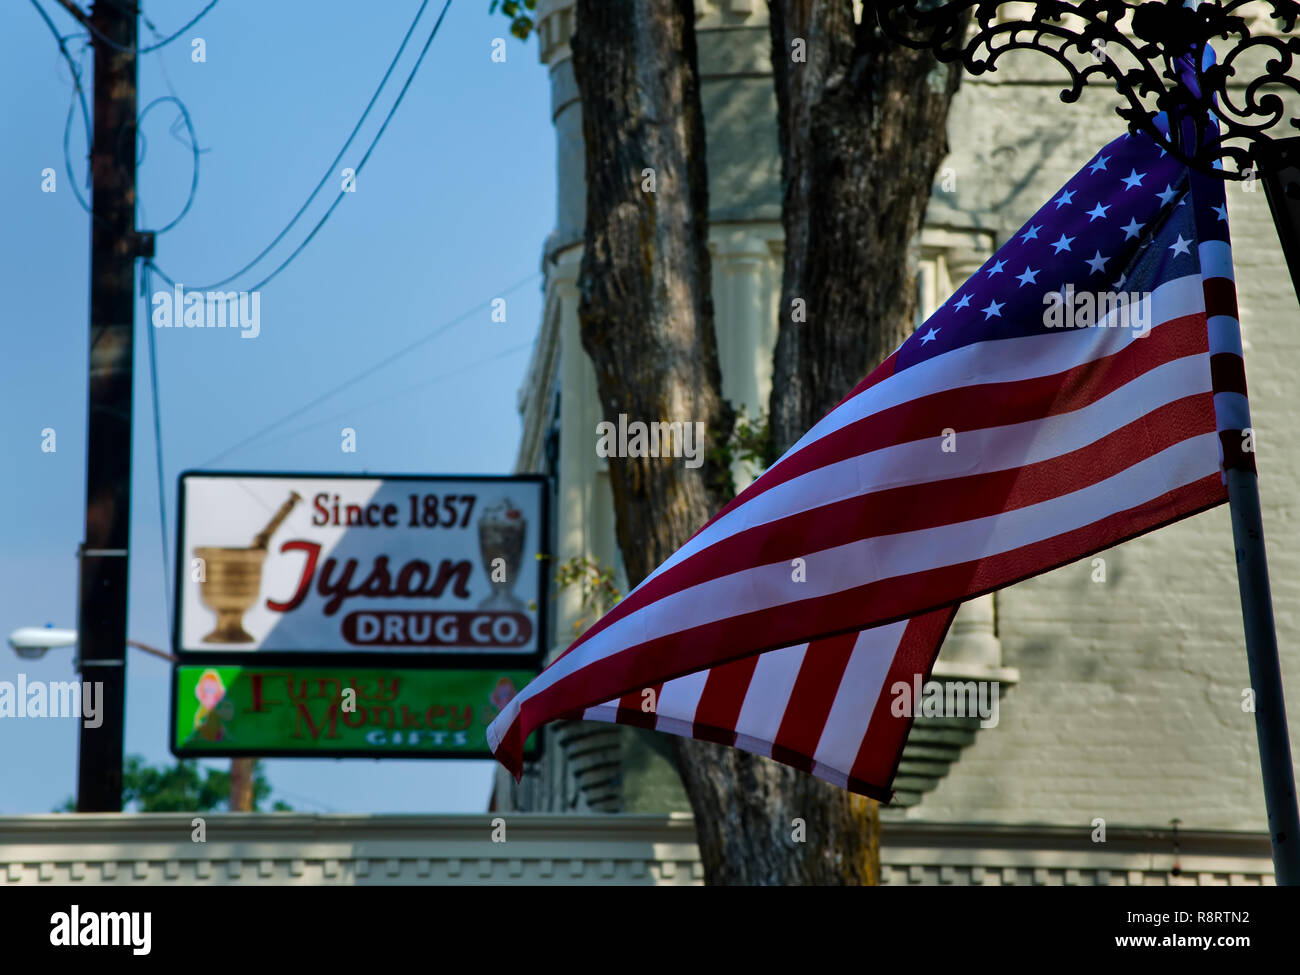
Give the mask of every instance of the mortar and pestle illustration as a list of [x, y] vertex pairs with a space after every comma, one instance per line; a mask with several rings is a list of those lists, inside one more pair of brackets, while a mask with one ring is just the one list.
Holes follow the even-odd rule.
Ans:
[[201, 640], [207, 643], [251, 643], [256, 639], [242, 628], [242, 615], [256, 603], [260, 591], [262, 567], [268, 551], [269, 540], [302, 496], [292, 490], [290, 496], [248, 548], [222, 547], [195, 547], [194, 554], [204, 562], [205, 572], [200, 589], [200, 600], [218, 616], [215, 628]]

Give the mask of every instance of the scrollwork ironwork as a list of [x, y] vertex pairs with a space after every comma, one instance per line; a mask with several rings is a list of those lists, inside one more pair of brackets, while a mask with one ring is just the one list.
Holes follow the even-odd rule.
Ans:
[[[876, 0], [875, 9], [883, 34], [912, 48], [929, 49], [943, 62], [959, 61], [974, 76], [995, 70], [1000, 57], [1011, 51], [1028, 50], [1046, 54], [1065, 69], [1069, 83], [1060, 93], [1063, 102], [1077, 102], [1087, 84], [1105, 78], [1124, 99], [1117, 111], [1133, 132], [1146, 132], [1167, 151], [1200, 170], [1237, 180], [1252, 178], [1254, 161], [1277, 139], [1297, 134], [1285, 128], [1271, 132], [1281, 121], [1300, 131], [1300, 115], [1289, 117], [1281, 89], [1300, 97], [1300, 37], [1294, 36], [1300, 5], [1296, 0], [1205, 0], [1191, 7], [1178, 0], [1100, 0], [1016, 2], [1005, 0]], [[1161, 113], [1179, 117], [1195, 128], [1195, 138], [1183, 134], [1181, 125], [1163, 131], [1155, 119]], [[1240, 14], [1248, 4], [1257, 10], [1268, 8], [1264, 32], [1252, 32], [1252, 21]], [[1215, 39], [1215, 62], [1203, 61], [1202, 55]], [[1210, 116], [1217, 120], [1218, 132], [1207, 131]], [[1031, 8], [1028, 17], [1016, 17], [1024, 8]]]

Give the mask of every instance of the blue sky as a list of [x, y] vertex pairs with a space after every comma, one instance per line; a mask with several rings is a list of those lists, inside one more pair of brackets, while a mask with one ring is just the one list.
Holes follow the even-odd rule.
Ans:
[[[554, 216], [555, 159], [548, 80], [535, 44], [508, 37], [506, 19], [487, 14], [488, 0], [455, 0], [415, 80], [356, 184], [302, 254], [261, 292], [261, 335], [249, 341], [228, 330], [163, 329], [156, 332], [168, 562], [174, 559], [176, 477], [186, 468], [395, 473], [510, 473], [521, 430], [515, 402], [541, 312], [539, 253]], [[0, 174], [0, 278], [8, 318], [0, 332], [0, 437], [6, 461], [0, 480], [0, 635], [30, 624], [76, 625], [76, 548], [83, 532], [90, 222], [68, 185], [61, 149], [72, 84], [54, 39], [30, 2], [11, 2], [0, 11]], [[419, 7], [419, 2], [272, 4], [224, 0], [182, 38], [140, 61], [140, 106], [174, 91], [189, 109], [202, 151], [197, 195], [184, 219], [157, 241], [156, 263], [184, 285], [205, 285], [240, 268], [270, 242], [303, 203], [359, 118]], [[266, 767], [276, 796], [305, 811], [476, 811], [486, 809], [492, 763], [463, 761], [271, 760]], [[137, 311], [129, 635], [150, 645], [170, 645], [144, 300]], [[0, 720], [0, 814], [49, 811], [75, 792], [77, 729], [73, 720]], [[193, 158], [174, 106], [164, 103], [150, 112], [143, 127], [138, 223], [147, 228], [169, 223], [186, 204]], [[128, 675], [126, 750], [166, 763], [170, 665], [132, 650]], [[399, 91], [442, 5], [432, 0], [388, 85], [340, 166], [355, 166]], [[336, 173], [283, 242], [260, 264], [225, 287], [248, 290], [290, 254], [334, 200], [342, 177]], [[69, 650], [22, 662], [0, 645], [0, 680], [68, 680], [73, 675]], [[396, 360], [250, 443], [242, 441], [421, 338]], [[197, 13], [201, 0], [144, 6], [163, 36]], [[84, 125], [77, 116], [71, 142], [74, 173], [85, 179]], [[38, 0], [63, 34], [78, 33], [74, 21], [52, 0]], [[506, 297], [507, 323], [492, 323], [487, 303]], [[339, 449], [344, 426], [356, 429], [356, 453]], [[54, 428], [57, 451], [41, 452], [42, 429]], [[203, 38], [207, 62], [193, 62], [191, 38]], [[41, 173], [56, 170], [57, 191], [41, 192]], [[496, 37], [506, 37], [506, 62], [490, 59]], [[86, 50], [81, 61], [87, 85], [93, 56]], [[440, 327], [476, 308], [469, 316], [431, 338]]]

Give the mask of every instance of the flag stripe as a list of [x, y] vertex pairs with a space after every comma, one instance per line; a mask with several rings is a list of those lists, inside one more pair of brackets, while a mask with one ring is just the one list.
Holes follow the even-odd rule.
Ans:
[[[827, 778], [827, 773], [836, 773], [846, 780], [867, 737], [875, 706], [887, 687], [886, 680], [894, 663], [901, 657], [899, 650], [908, 627], [917, 625], [913, 620], [862, 630], [857, 636], [842, 680], [835, 689], [833, 702], [813, 753], [815, 773]], [[872, 739], [874, 747], [882, 743], [882, 733]], [[900, 743], [906, 732], [902, 727], [896, 736]]]
[[797, 679], [809, 645], [802, 643], [759, 656], [736, 725], [736, 742], [739, 746], [763, 755], [770, 755], [772, 743], [779, 731], [790, 691]]
[[[897, 718], [892, 712], [890, 695], [881, 693], [872, 711], [867, 732], [852, 763], [847, 787], [885, 801], [889, 800], [888, 788], [897, 770], [903, 748], [915, 718], [915, 713]], [[958, 609], [954, 605], [911, 618], [882, 688], [886, 691], [899, 682], [912, 683], [915, 675], [919, 675], [922, 683], [929, 678], [943, 640]], [[868, 787], [880, 790], [883, 795], [873, 793]]]
[[695, 714], [693, 737], [728, 745], [735, 744], [735, 731], [748, 688], [760, 656], [753, 655], [723, 664], [708, 671], [708, 679]]
[[772, 758], [806, 772], [811, 769], [814, 754], [834, 702], [836, 691], [842, 680], [861, 633], [850, 632], [810, 645], [786, 702], [781, 723], [772, 745]]

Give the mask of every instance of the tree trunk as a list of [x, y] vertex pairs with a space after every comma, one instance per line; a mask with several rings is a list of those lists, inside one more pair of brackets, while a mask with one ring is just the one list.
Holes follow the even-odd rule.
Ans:
[[[734, 417], [722, 397], [710, 287], [710, 262], [707, 247], [708, 197], [704, 126], [697, 75], [693, 0], [578, 0], [576, 34], [571, 40], [574, 70], [582, 98], [587, 212], [579, 284], [579, 317], [583, 344], [593, 363], [606, 420], [703, 422], [707, 447], [727, 441]], [[630, 585], [634, 585], [681, 546], [727, 499], [728, 472], [715, 454], [695, 470], [660, 450], [661, 457], [610, 457], [609, 468], [619, 542]]]
[[773, 448], [783, 453], [909, 335], [916, 311], [915, 270], [908, 255], [920, 230], [937, 165], [947, 153], [946, 119], [961, 74], [959, 65], [941, 66], [930, 54], [895, 46], [880, 35], [868, 2], [862, 23], [854, 23], [852, 0], [769, 0], [772, 52], [783, 168], [784, 270], [770, 409]]
[[[943, 124], [956, 73], [934, 73], [915, 55], [876, 51], [866, 31], [853, 23], [850, 3], [799, 3], [801, 21], [774, 1], [772, 25], [784, 168], [786, 248], [783, 309], [794, 295], [807, 301], [808, 322], [793, 330], [784, 314], [779, 333], [772, 407], [774, 445], [783, 450], [843, 396], [904, 334], [916, 301], [904, 256], [923, 214], [931, 178], [944, 149]], [[703, 421], [711, 448], [728, 440], [734, 417], [722, 397], [710, 296], [705, 149], [691, 0], [578, 0], [573, 63], [583, 108], [587, 205], [579, 310], [583, 344], [593, 363], [606, 419]], [[879, 823], [875, 803], [778, 764], [735, 749], [674, 737], [679, 768], [693, 808], [706, 883], [829, 884], [879, 882]], [[618, 540], [632, 586], [679, 548], [728, 497], [729, 472], [719, 456], [707, 456], [704, 467], [693, 471], [672, 458], [609, 458]], [[808, 24], [808, 63], [786, 66], [777, 55], [791, 24]], [[925, 160], [920, 172], [889, 172]]]

